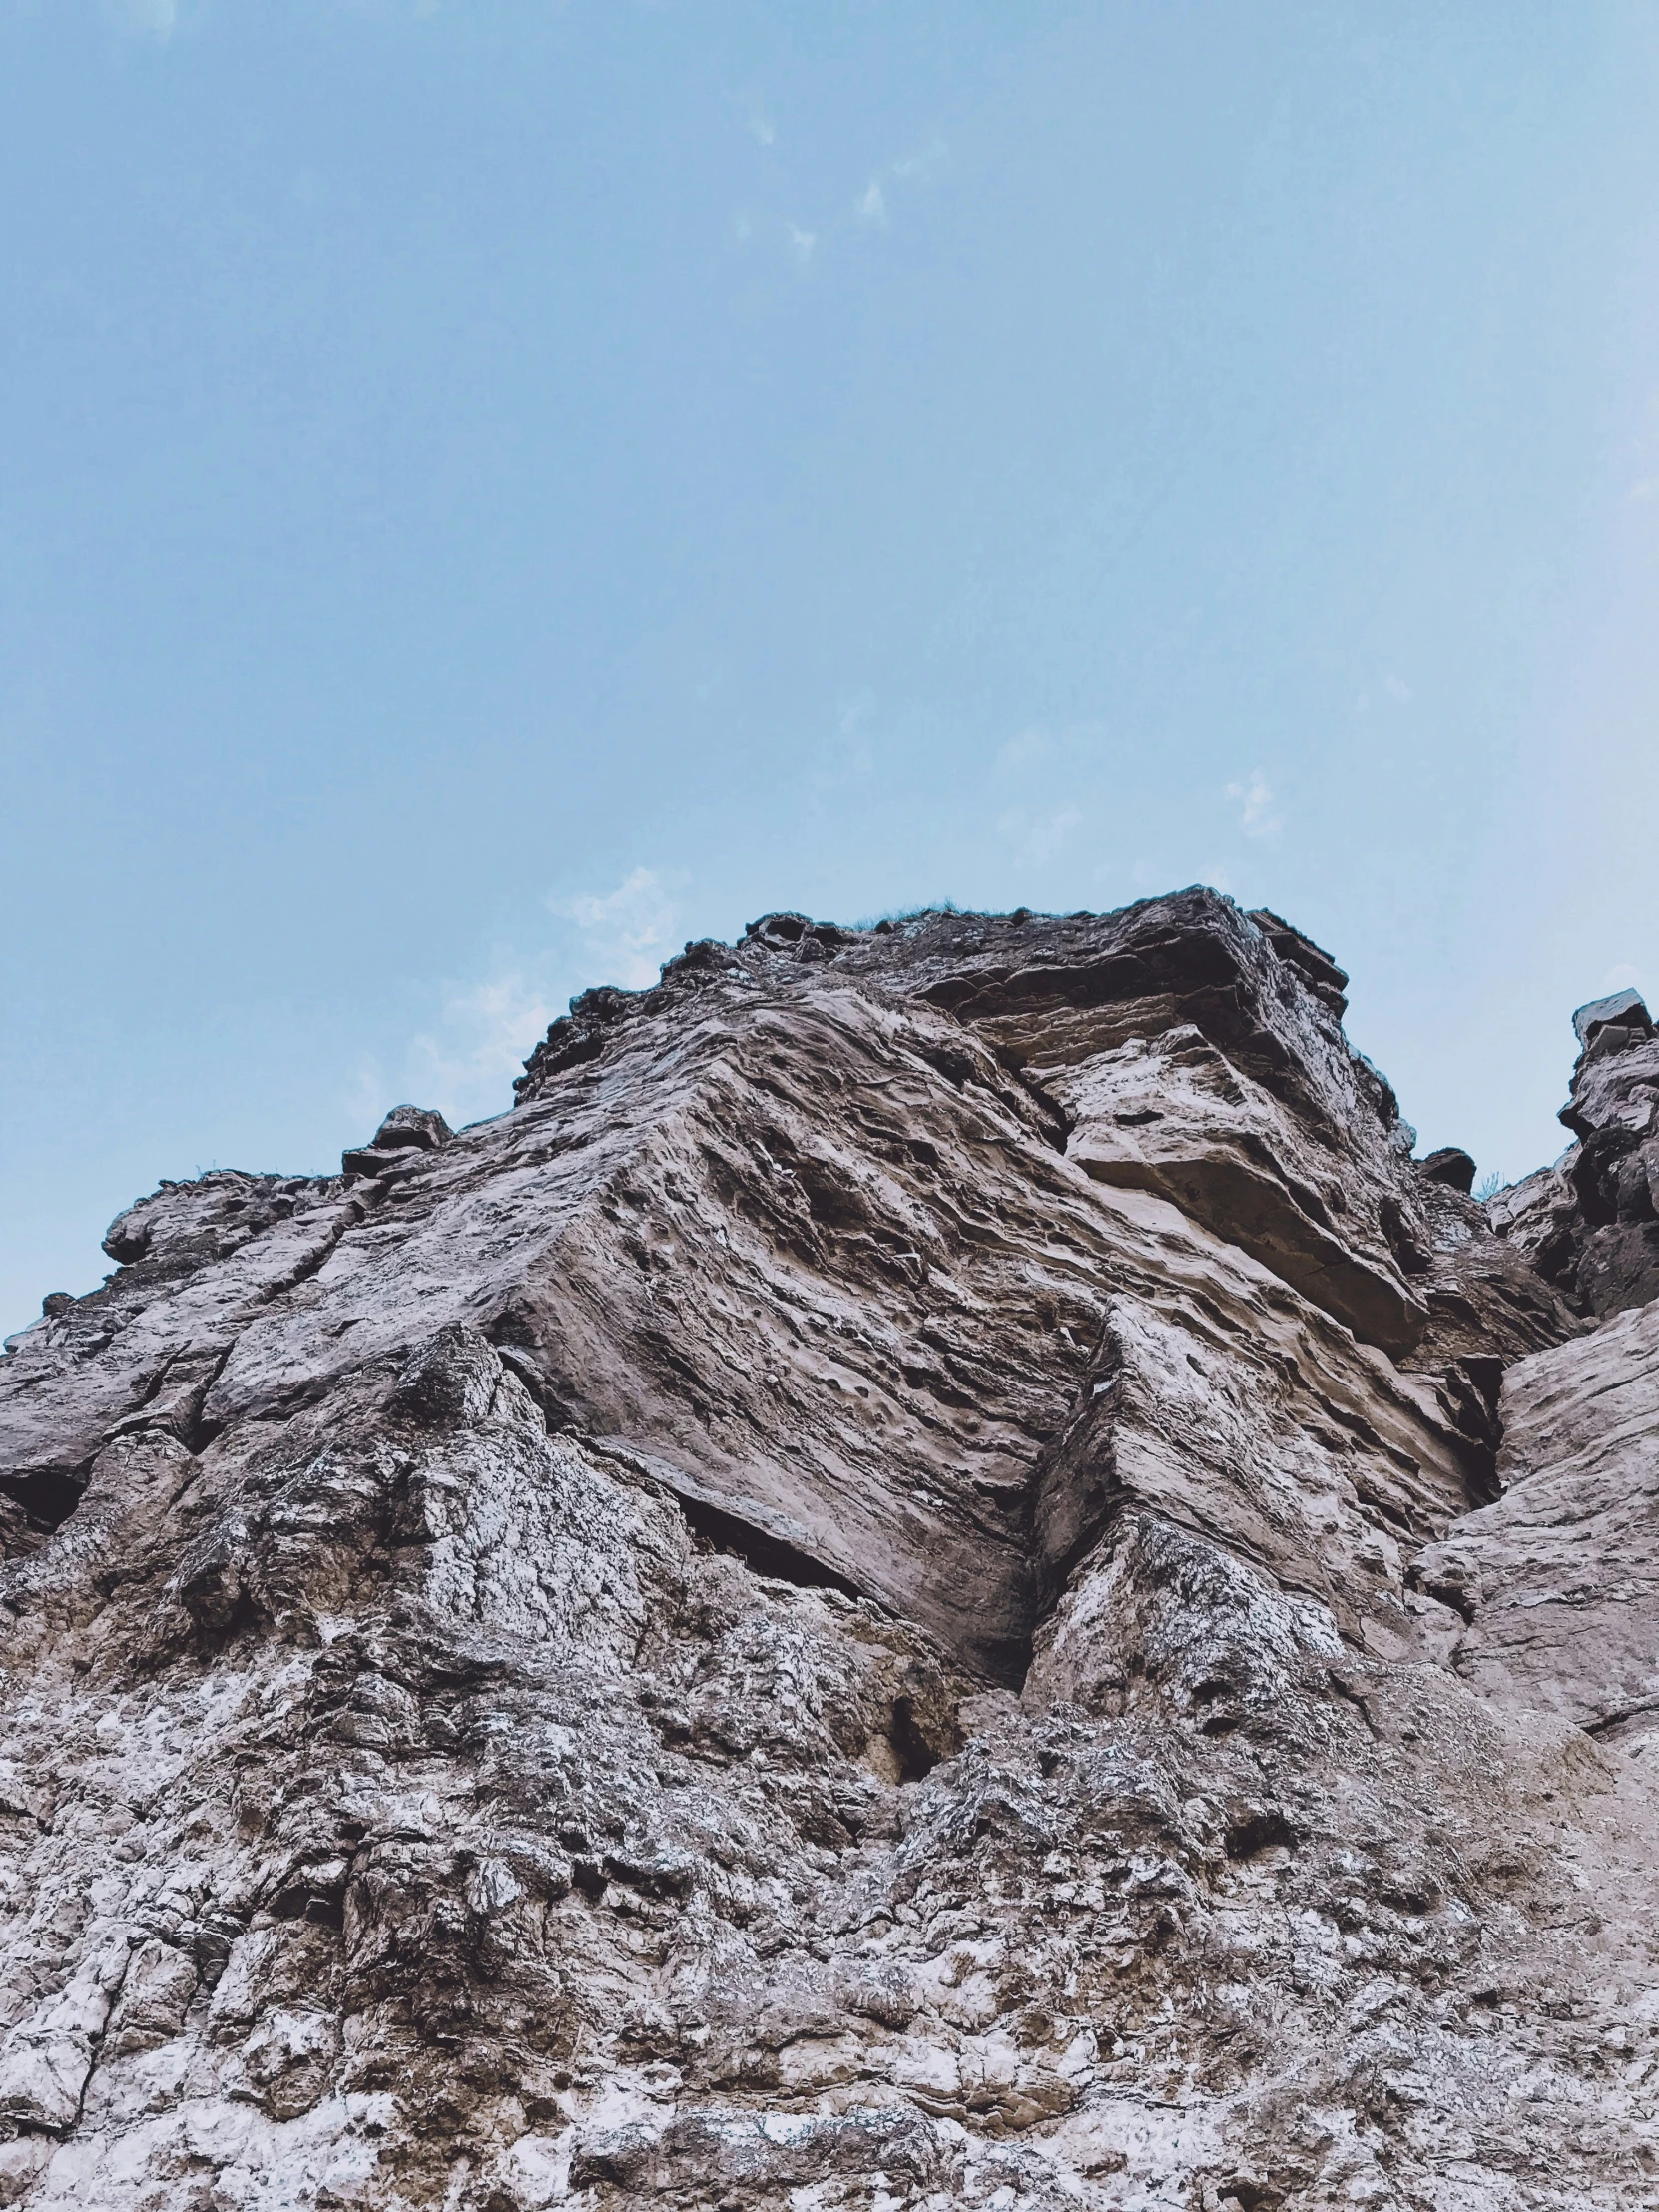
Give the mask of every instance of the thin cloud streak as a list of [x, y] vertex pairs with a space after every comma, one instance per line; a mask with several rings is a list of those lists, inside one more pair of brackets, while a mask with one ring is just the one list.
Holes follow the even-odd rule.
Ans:
[[1068, 803], [1049, 813], [1034, 816], [1025, 809], [1010, 810], [998, 818], [996, 826], [999, 832], [1014, 844], [1014, 861], [1023, 866], [1041, 866], [1055, 858], [1084, 821], [1082, 810]]
[[925, 184], [930, 183], [948, 161], [948, 149], [942, 138], [935, 136], [924, 148], [912, 155], [893, 162], [890, 173], [897, 179]]
[[[640, 990], [654, 984], [673, 945], [676, 911], [655, 871], [638, 865], [609, 892], [546, 899], [547, 910], [576, 929], [577, 945], [563, 957], [518, 958], [508, 955], [497, 971], [481, 981], [445, 986], [438, 1021], [411, 1039], [403, 1064], [403, 1091], [416, 1103], [437, 1106], [453, 1123], [500, 1113], [512, 1104], [511, 1083], [562, 1007], [562, 996], [599, 983]], [[361, 1064], [351, 1094], [353, 1110], [376, 1119], [392, 1102], [378, 1063]]]
[[1283, 828], [1283, 818], [1273, 812], [1275, 796], [1261, 769], [1256, 769], [1248, 780], [1231, 782], [1226, 788], [1226, 797], [1241, 804], [1240, 826], [1245, 835], [1257, 839], [1277, 836]]
[[656, 983], [662, 962], [672, 948], [676, 910], [656, 872], [639, 865], [611, 892], [547, 900], [549, 910], [560, 918], [574, 922], [582, 934], [583, 981], [612, 983], [635, 990]]
[[512, 1102], [511, 1084], [531, 1050], [545, 1033], [556, 1011], [521, 972], [513, 971], [469, 987], [453, 987], [445, 992], [440, 1029], [419, 1033], [409, 1046], [405, 1071], [416, 1103], [436, 1105], [453, 1124], [504, 1111]]
[[151, 39], [160, 44], [166, 44], [180, 26], [179, 0], [108, 0], [106, 13], [117, 30], [131, 36]]

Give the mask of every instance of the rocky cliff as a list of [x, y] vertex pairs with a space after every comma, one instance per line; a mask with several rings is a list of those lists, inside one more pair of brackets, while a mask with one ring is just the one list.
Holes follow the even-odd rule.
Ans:
[[536, 1048], [509, 1113], [463, 1131], [404, 1107], [328, 1178], [216, 1173], [143, 1199], [111, 1227], [106, 1287], [47, 1307], [0, 1364], [0, 2203], [131, 2212], [527, 2212], [540, 2207], [869, 2208], [1489, 2208], [1659, 2205], [1659, 1041], [1632, 994], [1584, 1010], [1564, 1161], [1481, 1205], [1466, 1154], [1419, 1158], [1387, 1083], [1344, 1041], [1344, 974], [1280, 917], [1195, 890], [1106, 916], [924, 914], [859, 932], [772, 914], [736, 945], [691, 944], [648, 992], [590, 991]]

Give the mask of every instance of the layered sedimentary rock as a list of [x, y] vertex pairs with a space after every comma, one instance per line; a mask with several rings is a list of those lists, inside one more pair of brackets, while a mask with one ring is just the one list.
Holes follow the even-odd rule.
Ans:
[[0, 1366], [0, 2204], [519, 2212], [547, 2205], [1153, 2207], [1651, 2205], [1659, 2188], [1654, 1801], [1656, 1338], [1641, 1288], [1636, 1192], [1648, 1040], [1627, 1005], [1599, 1015], [1573, 1088], [1581, 1149], [1553, 1184], [1475, 1202], [1465, 1154], [1418, 1159], [1388, 1084], [1345, 1043], [1343, 971], [1284, 920], [1196, 890], [1100, 917], [922, 915], [857, 931], [773, 914], [736, 945], [692, 944], [649, 992], [589, 992], [532, 1055], [511, 1113], [462, 1131], [405, 1106], [326, 1178], [215, 1174], [144, 1199], [111, 1227], [106, 1288], [49, 1306]]

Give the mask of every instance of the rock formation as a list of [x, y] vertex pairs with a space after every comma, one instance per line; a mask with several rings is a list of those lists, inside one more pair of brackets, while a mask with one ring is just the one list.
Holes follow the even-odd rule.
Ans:
[[1493, 1212], [1494, 1228], [1526, 1252], [1538, 1271], [1582, 1311], [1600, 1319], [1659, 1299], [1659, 1038], [1645, 1006], [1634, 990], [1580, 1008], [1573, 1021], [1582, 1050], [1560, 1118], [1576, 1140], [1559, 1161], [1503, 1193]]
[[1631, 994], [1584, 1010], [1564, 1161], [1482, 1205], [1465, 1153], [1419, 1159], [1388, 1085], [1343, 1038], [1344, 974], [1289, 923], [1198, 889], [1105, 916], [925, 914], [856, 931], [771, 914], [736, 945], [693, 943], [647, 992], [589, 991], [531, 1055], [512, 1111], [466, 1130], [403, 1106], [329, 1178], [215, 1173], [143, 1199], [111, 1227], [106, 1287], [47, 1307], [0, 1364], [0, 2204], [122, 2212], [528, 2212], [544, 2206], [1272, 2212], [1659, 2205], [1659, 1040]]

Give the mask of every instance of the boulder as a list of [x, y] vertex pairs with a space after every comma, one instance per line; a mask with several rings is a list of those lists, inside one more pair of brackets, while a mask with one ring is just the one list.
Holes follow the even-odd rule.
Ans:
[[1626, 989], [1579, 1007], [1572, 1015], [1572, 1024], [1581, 1048], [1588, 1050], [1603, 1029], [1613, 1028], [1623, 1032], [1620, 1041], [1653, 1034], [1653, 1023], [1640, 993], [1634, 989]]
[[1457, 1147], [1442, 1147], [1424, 1157], [1418, 1164], [1419, 1171], [1427, 1180], [1467, 1194], [1472, 1192], [1477, 1165], [1470, 1154]]

